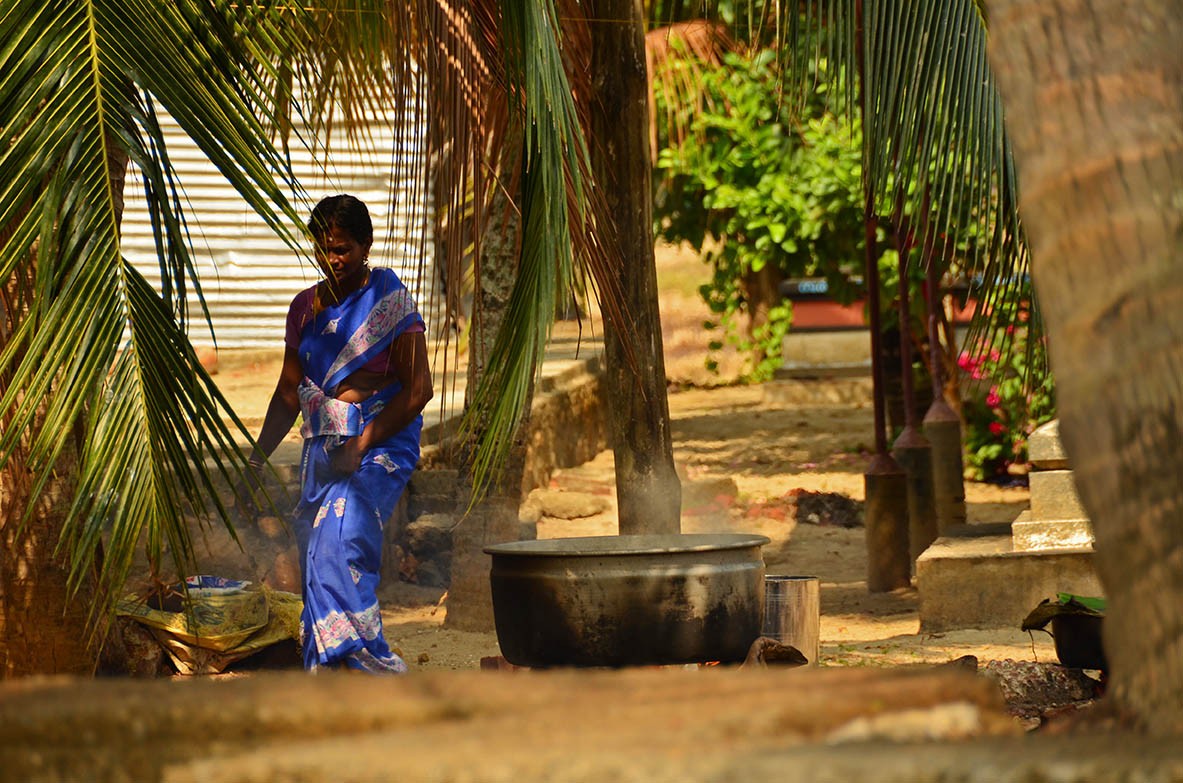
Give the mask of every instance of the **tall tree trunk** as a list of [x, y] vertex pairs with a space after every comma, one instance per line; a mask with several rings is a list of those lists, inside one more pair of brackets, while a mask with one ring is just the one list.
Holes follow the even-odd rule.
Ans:
[[[494, 622], [489, 574], [491, 560], [483, 551], [485, 546], [519, 539], [519, 514], [524, 476], [530, 401], [534, 394], [531, 386], [525, 417], [519, 426], [504, 469], [493, 481], [486, 494], [458, 523], [453, 533], [452, 565], [445, 621], [447, 627], [455, 630], [484, 631], [493, 630]], [[471, 394], [481, 382], [489, 363], [494, 360], [494, 342], [503, 322], [517, 275], [521, 229], [519, 214], [503, 188], [497, 188], [489, 206], [488, 221], [482, 236], [468, 348], [469, 354], [465, 404], [467, 408], [472, 402]], [[516, 141], [505, 144], [508, 152], [502, 164], [502, 181], [515, 181], [505, 170], [518, 159], [521, 142], [519, 133]]]
[[[647, 81], [642, 3], [638, 0], [593, 0], [590, 5], [595, 116], [591, 144], [596, 180], [603, 188], [614, 227], [602, 235], [617, 245], [615, 255], [621, 262], [619, 278], [631, 324], [605, 323], [606, 385], [615, 465], [621, 534], [680, 532], [681, 486], [674, 467], [658, 302], [651, 209]], [[635, 368], [629, 363], [626, 341], [634, 347]]]
[[30, 501], [31, 482], [22, 448], [0, 473], [0, 678], [46, 673], [93, 674], [97, 662], [98, 646], [88, 644], [87, 619], [92, 597], [84, 590], [73, 597], [68, 588], [69, 567], [65, 554], [55, 552], [64, 518], [73, 497], [76, 448], [68, 446], [59, 460], [54, 476], [35, 502], [30, 519], [22, 527], [21, 519]]
[[1183, 196], [1183, 19], [1177, 2], [1108, 0], [993, 0], [990, 11], [992, 58], [1002, 88], [1022, 181], [1022, 204], [1033, 248], [1033, 269], [1047, 326], [1060, 410], [1062, 436], [1083, 502], [1095, 526], [1098, 570], [1109, 600], [1105, 631], [1113, 694], [1156, 731], [1183, 731]]
[[[42, 410], [0, 473], [0, 678], [42, 673], [69, 674], [93, 674], [98, 663], [103, 633], [92, 634], [89, 620], [96, 584], [88, 579], [75, 594], [70, 590], [68, 553], [57, 551], [63, 523], [74, 497], [79, 442], [72, 442], [63, 449], [48, 483], [36, 498], [31, 497], [32, 481], [27, 459], [28, 446], [43, 423]], [[20, 268], [0, 292], [0, 350], [4, 346], [26, 311]], [[118, 144], [110, 144], [108, 163], [117, 224], [121, 221], [128, 156]], [[11, 378], [0, 378], [0, 395], [8, 388]], [[26, 523], [21, 522], [31, 503], [33, 507]]]

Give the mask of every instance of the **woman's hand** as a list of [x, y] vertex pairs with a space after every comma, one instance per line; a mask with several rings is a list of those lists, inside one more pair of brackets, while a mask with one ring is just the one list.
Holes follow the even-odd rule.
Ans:
[[341, 475], [350, 475], [358, 469], [364, 456], [368, 449], [363, 443], [364, 434], [348, 438], [330, 453], [330, 464], [334, 472]]

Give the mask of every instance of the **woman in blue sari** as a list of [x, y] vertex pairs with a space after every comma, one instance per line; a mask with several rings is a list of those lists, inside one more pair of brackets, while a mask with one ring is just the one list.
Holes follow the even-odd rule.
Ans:
[[408, 291], [392, 270], [367, 266], [374, 231], [365, 204], [350, 195], [327, 197], [315, 207], [308, 225], [325, 279], [295, 297], [288, 313], [283, 367], [251, 459], [252, 466], [260, 468], [302, 413], [301, 495], [292, 520], [300, 552], [304, 607], [300, 622], [305, 669], [344, 668], [378, 672], [405, 672], [407, 664], [390, 649], [383, 635], [377, 596], [384, 528], [418, 460], [423, 408], [433, 395], [422, 320]]

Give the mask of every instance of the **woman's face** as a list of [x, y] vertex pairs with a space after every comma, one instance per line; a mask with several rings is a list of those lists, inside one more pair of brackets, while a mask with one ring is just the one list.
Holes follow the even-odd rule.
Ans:
[[363, 245], [357, 242], [349, 232], [339, 227], [334, 226], [318, 239], [316, 251], [318, 261], [327, 276], [331, 278], [341, 290], [349, 292], [361, 286], [364, 281], [366, 269], [365, 264], [370, 244]]

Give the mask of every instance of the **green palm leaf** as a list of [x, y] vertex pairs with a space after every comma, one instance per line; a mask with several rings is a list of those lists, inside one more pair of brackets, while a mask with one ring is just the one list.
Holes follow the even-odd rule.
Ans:
[[975, 293], [989, 314], [996, 299], [1016, 296], [1027, 272], [1028, 248], [1018, 210], [1017, 187], [999, 94], [987, 60], [985, 21], [975, 0], [920, 0], [903, 4], [884, 0], [835, 0], [829, 3], [834, 26], [832, 57], [851, 74], [857, 70], [862, 51], [861, 113], [863, 124], [864, 175], [874, 194], [876, 215], [920, 237], [934, 237], [931, 262], [943, 271], [953, 266], [983, 284]]
[[541, 362], [559, 304], [569, 298], [571, 282], [576, 279], [571, 225], [580, 226], [586, 218], [583, 193], [589, 158], [563, 62], [555, 8], [551, 2], [503, 5], [501, 17], [510, 105], [521, 107], [523, 113], [510, 119], [523, 127], [521, 134], [508, 133], [508, 138], [522, 138], [521, 166], [522, 228], [520, 267], [503, 323], [494, 343], [493, 354], [498, 360], [490, 363], [473, 396], [472, 410], [466, 417], [462, 431], [478, 441], [473, 460], [473, 484], [478, 496], [501, 468], [529, 401], [531, 382]]
[[[194, 0], [166, 3], [129, 0], [11, 0], [0, 17], [0, 127], [6, 140], [0, 154], [0, 283], [13, 295], [5, 304], [12, 330], [0, 339], [0, 416], [8, 425], [0, 438], [0, 468], [21, 448], [38, 490], [47, 481], [70, 435], [84, 423], [76, 496], [61, 538], [71, 551], [74, 584], [91, 569], [100, 537], [110, 541], [101, 580], [111, 598], [125, 579], [137, 541], [147, 542], [149, 558], [158, 560], [166, 543], [179, 572], [193, 562], [184, 509], [225, 512], [214, 489], [215, 472], [236, 475], [245, 466], [234, 440], [245, 433], [197, 360], [185, 335], [186, 302], [196, 278], [181, 206], [184, 196], [169, 167], [165, 142], [153, 115], [157, 102], [169, 111], [249, 204], [296, 248], [297, 237], [289, 227], [300, 220], [284, 194], [295, 186], [263, 123], [276, 121], [265, 83], [256, 76], [257, 60], [238, 43], [230, 10]], [[154, 291], [121, 255], [119, 237], [122, 195], [107, 166], [131, 158], [142, 172], [160, 254], [164, 296]]]
[[[299, 191], [273, 135], [287, 145], [296, 111], [314, 131], [312, 145], [340, 118], [350, 133], [363, 106], [392, 105], [403, 113], [428, 111], [430, 150], [441, 155], [442, 211], [457, 216], [488, 198], [487, 161], [500, 159], [510, 116], [527, 132], [522, 160], [523, 260], [495, 364], [469, 413], [481, 426], [478, 485], [497, 468], [520, 421], [558, 302], [586, 272], [612, 293], [606, 259], [597, 248], [585, 199], [588, 158], [571, 92], [581, 89], [563, 70], [577, 69], [578, 48], [563, 52], [553, 4], [509, 4], [507, 13], [493, 0], [458, 6], [433, 0], [404, 5], [354, 0], [325, 0], [314, 7], [190, 0], [161, 4], [151, 0], [13, 0], [0, 11], [0, 131], [0, 279], [6, 323], [0, 334], [0, 469], [19, 457], [32, 472], [34, 494], [46, 485], [74, 432], [82, 436], [74, 500], [60, 540], [72, 555], [73, 584], [93, 568], [100, 541], [106, 544], [101, 579], [107, 599], [115, 598], [140, 544], [155, 563], [168, 551], [178, 572], [192, 566], [193, 549], [183, 512], [213, 513], [230, 524], [214, 484], [238, 478], [245, 466], [234, 440], [248, 436], [199, 364], [186, 336], [190, 298], [205, 310], [187, 231], [184, 190], [172, 169], [156, 111], [167, 111], [254, 209], [297, 251], [302, 237], [289, 227], [302, 222], [284, 194]], [[147, 197], [161, 268], [162, 292], [155, 292], [119, 251], [124, 161], [134, 161]]]

